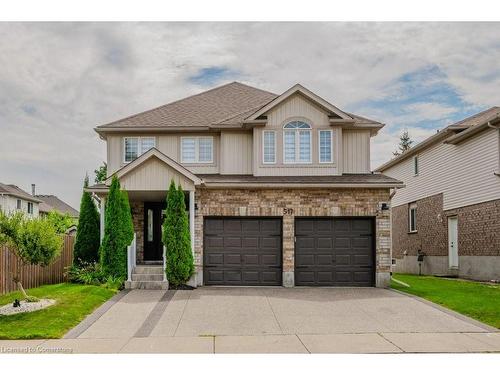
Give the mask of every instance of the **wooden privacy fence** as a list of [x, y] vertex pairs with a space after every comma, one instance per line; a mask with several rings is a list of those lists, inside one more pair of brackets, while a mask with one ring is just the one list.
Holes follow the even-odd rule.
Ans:
[[15, 254], [6, 246], [0, 246], [0, 295], [17, 290], [17, 286], [12, 280], [12, 275], [21, 270], [21, 281], [25, 289], [36, 287], [46, 284], [54, 284], [63, 282], [67, 280], [65, 274], [66, 268], [72, 264], [73, 256], [73, 248], [75, 237], [68, 235], [63, 235], [64, 242], [61, 254], [57, 257], [53, 263], [46, 267], [29, 265], [22, 266], [22, 264]]

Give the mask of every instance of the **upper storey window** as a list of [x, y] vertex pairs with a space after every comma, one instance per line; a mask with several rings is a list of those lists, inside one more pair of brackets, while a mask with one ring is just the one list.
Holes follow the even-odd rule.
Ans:
[[283, 141], [284, 159], [284, 163], [311, 163], [312, 139], [310, 125], [302, 121], [293, 121], [288, 123], [284, 127]]
[[155, 147], [155, 137], [124, 137], [124, 162], [128, 163], [132, 161], [150, 149]]
[[181, 137], [181, 163], [213, 163], [213, 137]]

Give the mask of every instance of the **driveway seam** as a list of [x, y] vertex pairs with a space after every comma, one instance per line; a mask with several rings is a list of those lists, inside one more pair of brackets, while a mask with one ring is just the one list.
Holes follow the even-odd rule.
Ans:
[[494, 327], [469, 317], [450, 309], [433, 302], [425, 299], [421, 297], [404, 292], [399, 290], [393, 289], [388, 290], [410, 297], [431, 307], [433, 307], [440, 311], [452, 316], [462, 321], [483, 329], [489, 332], [499, 332], [500, 330]]
[[77, 338], [87, 330], [98, 320], [126, 295], [131, 291], [128, 289], [123, 290], [116, 294], [86, 317], [78, 325], [74, 327], [68, 332], [63, 336], [63, 339], [73, 339]]
[[402, 353], [405, 353], [405, 350], [393, 342], [383, 335], [383, 333], [379, 332], [377, 332], [377, 336], [378, 334], [380, 337], [388, 342], [400, 350], [401, 350]]
[[299, 341], [304, 347], [309, 354], [311, 354], [311, 352], [301, 339], [299, 335], [297, 334], [295, 334], [295, 335]]
[[169, 303], [177, 291], [167, 290], [153, 308], [145, 319], [142, 324], [133, 336], [134, 337], [149, 337], [161, 318]]
[[183, 316], [185, 312], [186, 307], [191, 297], [192, 293], [189, 293], [185, 304], [184, 304], [182, 312], [180, 317], [179, 318], [176, 328], [173, 334], [174, 338], [176, 335], [176, 333], [179, 327], [182, 320]]
[[282, 334], [284, 334], [283, 328], [282, 327], [278, 320], [274, 310], [269, 300], [268, 296], [264, 293], [263, 292], [264, 297], [265, 297], [268, 304], [270, 308], [274, 318]]

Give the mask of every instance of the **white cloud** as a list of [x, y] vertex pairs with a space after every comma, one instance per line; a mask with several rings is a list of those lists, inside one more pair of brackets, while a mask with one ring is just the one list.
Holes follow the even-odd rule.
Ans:
[[[105, 159], [105, 145], [91, 129], [96, 126], [203, 90], [187, 80], [201, 68], [220, 66], [241, 73], [241, 81], [280, 93], [298, 81], [340, 107], [355, 106], [359, 102], [384, 98], [388, 92], [396, 87], [401, 76], [430, 65], [438, 66], [444, 75], [444, 79], [470, 106], [489, 106], [498, 104], [500, 45], [497, 38], [500, 28], [498, 23], [425, 23], [421, 24], [395, 23], [205, 23], [201, 24], [189, 23], [2, 23], [0, 29], [0, 181], [18, 184], [26, 190], [33, 181], [42, 193], [54, 193], [78, 207], [81, 181], [86, 171], [90, 173]], [[424, 101], [408, 109], [406, 117], [397, 117], [382, 107], [362, 115], [372, 115], [389, 126], [373, 142], [373, 165], [386, 160], [397, 142], [398, 128], [408, 126], [416, 138], [435, 131], [413, 128], [407, 122], [445, 117], [453, 113], [454, 108]]]

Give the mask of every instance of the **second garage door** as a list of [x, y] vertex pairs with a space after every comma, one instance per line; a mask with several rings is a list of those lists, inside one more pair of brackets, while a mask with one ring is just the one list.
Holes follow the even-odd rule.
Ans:
[[373, 286], [375, 273], [374, 261], [375, 257], [374, 244], [374, 223], [372, 218], [295, 218], [295, 233], [296, 237], [295, 250], [295, 284], [306, 286]]
[[281, 246], [282, 238], [281, 219], [271, 218], [212, 217], [204, 220], [204, 285], [281, 285], [282, 275], [282, 257]]

